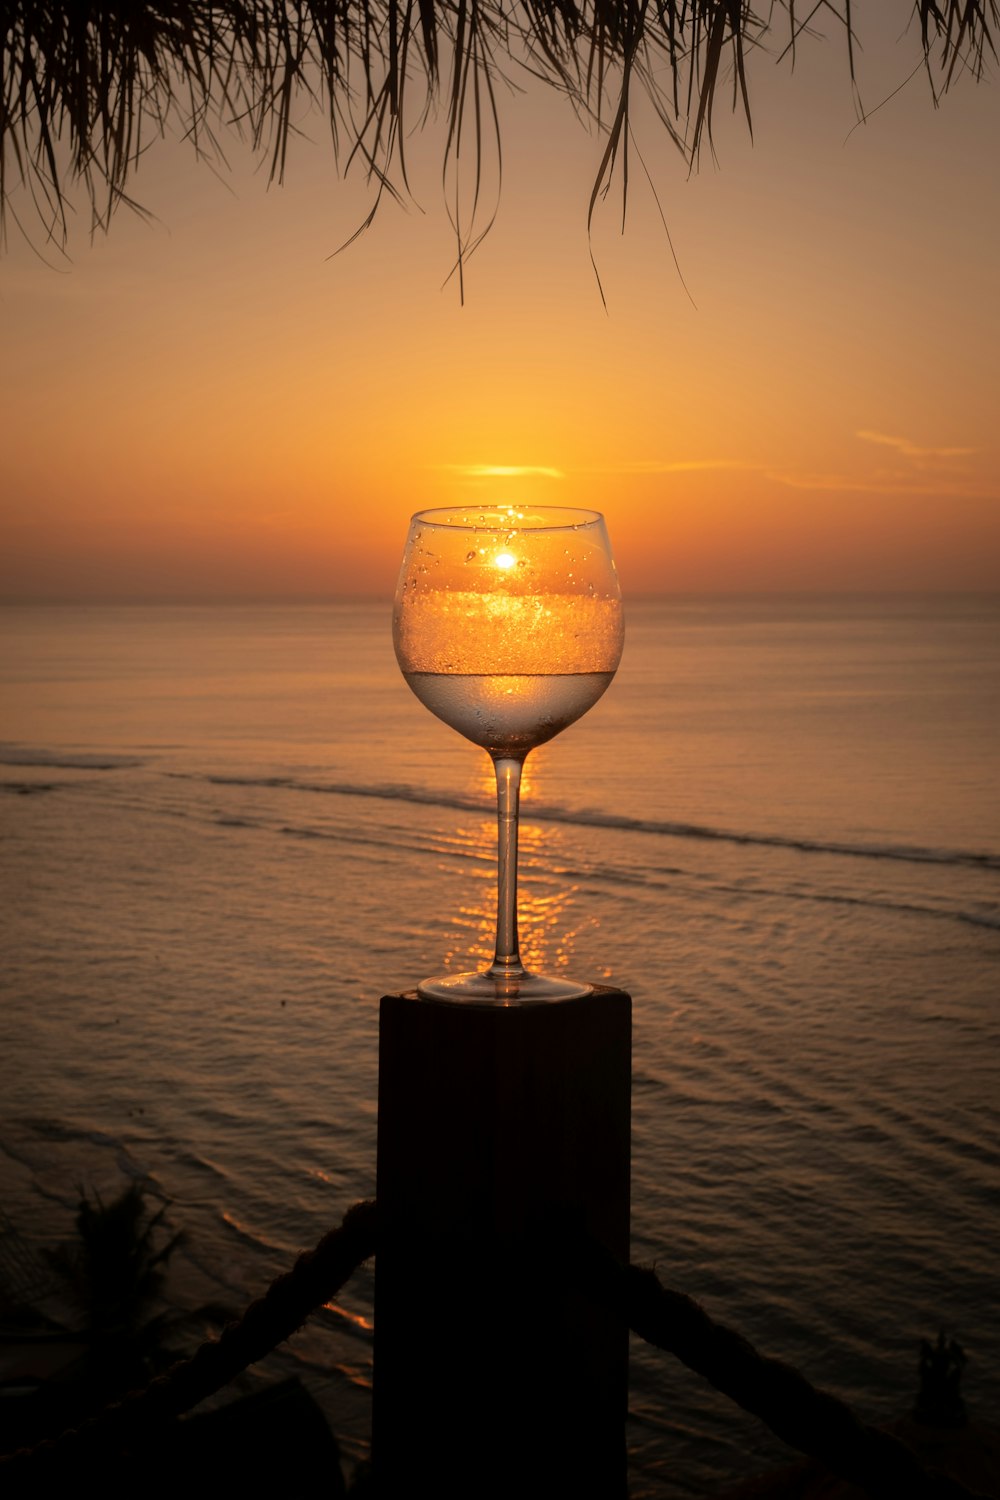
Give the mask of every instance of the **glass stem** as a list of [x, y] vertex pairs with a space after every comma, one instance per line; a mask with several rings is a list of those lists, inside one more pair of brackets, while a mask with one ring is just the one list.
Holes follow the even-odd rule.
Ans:
[[515, 980], [526, 975], [519, 953], [517, 925], [517, 870], [519, 794], [523, 757], [495, 757], [494, 762], [497, 784], [498, 812], [498, 890], [496, 946], [494, 962], [488, 971], [490, 977], [500, 980]]

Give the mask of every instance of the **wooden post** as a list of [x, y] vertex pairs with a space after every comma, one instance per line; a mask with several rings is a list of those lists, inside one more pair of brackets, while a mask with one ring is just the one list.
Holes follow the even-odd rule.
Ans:
[[529, 1006], [464, 1006], [402, 993], [381, 1002], [377, 1182], [379, 1241], [375, 1278], [373, 1469], [378, 1500], [399, 1500], [425, 1491], [437, 1500], [587, 1500], [622, 1500], [626, 1492], [627, 1328], [593, 1302], [552, 1251], [588, 1235], [624, 1263], [629, 1250], [631, 999], [622, 991], [605, 988], [579, 999]]

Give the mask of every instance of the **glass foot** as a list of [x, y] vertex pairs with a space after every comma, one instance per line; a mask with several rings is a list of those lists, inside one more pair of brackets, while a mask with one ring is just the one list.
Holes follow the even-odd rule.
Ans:
[[458, 1003], [497, 1006], [510, 1006], [544, 1004], [583, 997], [593, 992], [594, 985], [527, 973], [514, 977], [494, 977], [485, 972], [469, 972], [424, 980], [419, 984], [417, 993], [422, 997]]

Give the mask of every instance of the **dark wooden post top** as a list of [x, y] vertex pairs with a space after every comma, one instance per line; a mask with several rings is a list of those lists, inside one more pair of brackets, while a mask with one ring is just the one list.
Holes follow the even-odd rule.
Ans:
[[625, 1494], [624, 1422], [627, 1404], [627, 1330], [594, 1304], [560, 1262], [560, 1247], [586, 1237], [627, 1262], [629, 1247], [631, 1000], [623, 991], [601, 988], [583, 998], [529, 1006], [467, 1006], [404, 994], [384, 996], [381, 1007], [377, 1188], [381, 1232], [376, 1272], [373, 1454], [377, 1495], [389, 1500], [428, 1486], [433, 1496], [481, 1500], [569, 1496], [617, 1500]]

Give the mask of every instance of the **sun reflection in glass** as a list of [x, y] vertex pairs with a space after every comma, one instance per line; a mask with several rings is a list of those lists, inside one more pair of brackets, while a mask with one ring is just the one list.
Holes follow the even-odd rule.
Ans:
[[495, 566], [503, 570], [508, 570], [516, 565], [517, 558], [507, 550], [497, 554], [493, 559]]
[[[521, 785], [521, 795], [537, 802], [545, 780], [547, 746], [541, 746], [522, 764]], [[468, 788], [468, 798], [481, 798], [486, 806], [495, 796], [495, 775], [492, 761], [485, 759], [477, 759], [472, 768]], [[491, 857], [495, 859], [496, 829], [495, 815], [484, 825], [490, 829]]]

